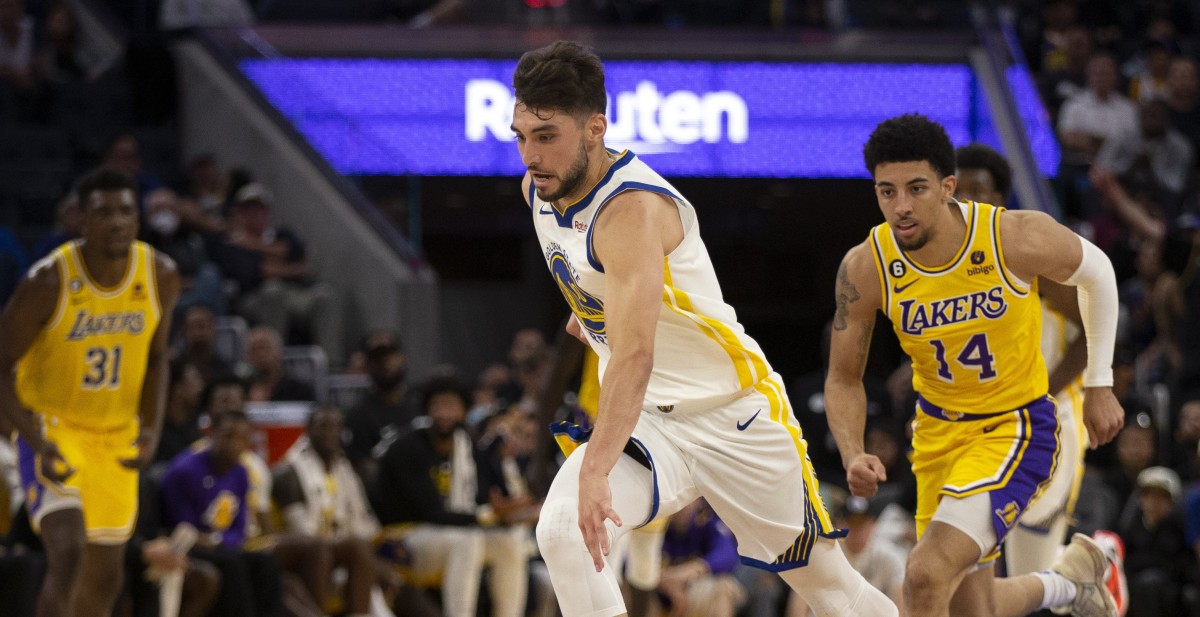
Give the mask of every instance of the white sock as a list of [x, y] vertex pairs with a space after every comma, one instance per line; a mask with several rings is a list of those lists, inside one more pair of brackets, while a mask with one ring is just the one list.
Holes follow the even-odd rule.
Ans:
[[1042, 582], [1044, 589], [1043, 599], [1039, 609], [1060, 607], [1072, 603], [1076, 596], [1076, 585], [1057, 572], [1049, 571], [1043, 571], [1031, 574]]

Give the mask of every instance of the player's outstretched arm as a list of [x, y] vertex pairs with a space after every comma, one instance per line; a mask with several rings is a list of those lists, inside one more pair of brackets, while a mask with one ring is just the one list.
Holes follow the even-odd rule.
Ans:
[[16, 392], [16, 368], [19, 361], [28, 351], [58, 309], [60, 276], [56, 262], [52, 259], [45, 259], [34, 265], [27, 277], [19, 284], [0, 317], [0, 359], [0, 412], [25, 440], [31, 449], [42, 454], [42, 474], [52, 481], [62, 481], [73, 472], [58, 452], [56, 445], [44, 439], [32, 413], [21, 404]]
[[882, 303], [879, 279], [868, 245], [864, 243], [853, 248], [847, 253], [839, 267], [835, 289], [836, 310], [833, 323], [828, 373], [825, 384], [826, 416], [839, 448], [851, 492], [858, 496], [869, 497], [875, 494], [879, 482], [886, 481], [886, 473], [880, 459], [866, 453], [863, 445], [867, 402], [863, 380], [876, 314]]
[[1004, 212], [1001, 219], [1000, 236], [1007, 266], [1014, 275], [1025, 281], [1032, 281], [1034, 276], [1041, 276], [1077, 288], [1078, 304], [1087, 344], [1087, 365], [1083, 378], [1085, 390], [1084, 415], [1091, 447], [1095, 448], [1113, 439], [1124, 423], [1124, 412], [1112, 392], [1112, 362], [1119, 308], [1115, 275], [1109, 258], [1090, 242], [1079, 236], [1044, 213], [1031, 211]]
[[594, 249], [605, 271], [605, 333], [611, 352], [599, 398], [596, 424], [585, 453], [580, 475], [579, 524], [597, 570], [601, 570], [610, 547], [604, 521], [611, 518], [618, 526], [622, 524], [611, 504], [608, 475], [625, 447], [640, 414], [653, 363], [655, 333], [664, 289], [664, 258], [683, 238], [682, 226], [676, 207], [658, 195], [643, 191], [622, 193], [606, 205], [594, 224]]
[[131, 468], [143, 468], [153, 461], [159, 440], [169, 384], [169, 342], [173, 312], [180, 293], [180, 280], [176, 266], [170, 258], [155, 251], [155, 270], [161, 317], [152, 341], [147, 360], [146, 371], [141, 394], [139, 410], [139, 433], [136, 443], [137, 457], [120, 460], [122, 464]]

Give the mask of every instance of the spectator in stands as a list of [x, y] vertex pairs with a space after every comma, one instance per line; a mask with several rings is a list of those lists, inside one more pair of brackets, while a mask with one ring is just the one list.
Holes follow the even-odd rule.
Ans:
[[1200, 149], [1200, 77], [1195, 59], [1184, 56], [1176, 58], [1171, 62], [1167, 79], [1167, 94], [1165, 101], [1169, 110], [1171, 125], [1191, 142], [1194, 152]]
[[1194, 151], [1190, 142], [1180, 133], [1171, 127], [1168, 110], [1165, 103], [1157, 99], [1142, 103], [1139, 110], [1140, 122], [1107, 140], [1097, 153], [1094, 165], [1108, 169], [1129, 182], [1146, 184], [1152, 187], [1154, 195], [1159, 203], [1175, 205], [1182, 197], [1193, 168]]
[[530, 413], [536, 409], [537, 399], [544, 387], [549, 370], [549, 354], [544, 336], [540, 330], [535, 328], [523, 328], [514, 333], [509, 349], [507, 358], [513, 380], [508, 391], [504, 397], [512, 401], [517, 401]]
[[142, 234], [144, 240], [172, 258], [176, 264], [181, 278], [181, 290], [180, 299], [176, 306], [174, 323], [178, 324], [184, 311], [193, 306], [206, 305], [219, 314], [224, 314], [226, 304], [221, 273], [218, 267], [209, 261], [203, 236], [182, 224], [185, 203], [169, 188], [158, 188], [146, 197]]
[[78, 23], [72, 5], [65, 0], [57, 0], [48, 9], [45, 19], [45, 40], [38, 50], [35, 57], [36, 69], [43, 79], [52, 84], [59, 84], [71, 82], [87, 82], [96, 79], [108, 66], [104, 58], [92, 53], [80, 44]]
[[208, 382], [204, 395], [202, 406], [208, 416], [207, 421], [211, 422], [211, 419], [226, 412], [233, 411], [244, 412], [247, 390], [245, 383], [239, 378], [231, 374], [219, 376]]
[[1151, 467], [1142, 471], [1137, 478], [1136, 503], [1122, 523], [1120, 531], [1126, 549], [1124, 565], [1130, 592], [1128, 617], [1152, 617], [1181, 614], [1181, 596], [1186, 577], [1195, 566], [1196, 556], [1186, 542], [1185, 525], [1179, 505], [1181, 490], [1180, 480], [1174, 471], [1165, 467]]
[[1130, 80], [1128, 92], [1130, 99], [1142, 105], [1151, 101], [1164, 99], [1168, 94], [1168, 79], [1169, 69], [1173, 59], [1179, 55], [1178, 46], [1173, 39], [1152, 38], [1145, 42], [1142, 50], [1140, 67], [1138, 71]]
[[41, 259], [63, 243], [81, 237], [82, 231], [83, 215], [78, 203], [78, 199], [76, 191], [70, 189], [56, 205], [55, 220], [55, 227], [48, 235], [36, 244], [31, 256], [33, 261]]
[[299, 236], [287, 229], [273, 225], [271, 218], [272, 193], [261, 184], [251, 183], [238, 190], [234, 197], [227, 234], [213, 247], [212, 257], [227, 277], [237, 282], [240, 296], [237, 310], [253, 323], [268, 326], [290, 339], [294, 329], [301, 329], [315, 337], [315, 342], [323, 347], [328, 357], [339, 358], [344, 356], [340, 339], [342, 326], [334, 310], [337, 306], [326, 285], [313, 282], [309, 274], [306, 248]]
[[1066, 100], [1084, 91], [1086, 87], [1086, 68], [1093, 51], [1092, 37], [1090, 31], [1082, 25], [1074, 25], [1067, 28], [1063, 34], [1064, 48], [1058, 53], [1054, 62], [1046, 67], [1040, 78], [1040, 91], [1052, 118], [1057, 119], [1060, 109]]
[[673, 616], [684, 617], [732, 617], [745, 598], [745, 590], [731, 574], [739, 562], [736, 542], [731, 532], [701, 497], [680, 510], [670, 517], [662, 545], [663, 566], [658, 589], [660, 597]]
[[1150, 369], [1145, 373], [1149, 381], [1163, 383], [1183, 365], [1183, 353], [1176, 335], [1185, 312], [1177, 274], [1167, 268], [1164, 259], [1164, 240], [1143, 241], [1139, 246], [1135, 266], [1136, 276], [1125, 281], [1120, 286], [1120, 301], [1129, 311], [1129, 340], [1139, 355], [1139, 362]]
[[44, 91], [33, 62], [36, 32], [34, 18], [27, 14], [24, 0], [0, 0], [0, 113], [7, 111], [10, 118], [26, 121], [39, 121], [45, 119]]
[[198, 422], [199, 404], [206, 385], [199, 369], [194, 365], [176, 360], [170, 363], [168, 394], [159, 443], [155, 458], [159, 462], [168, 462], [202, 438]]
[[1127, 509], [1134, 495], [1136, 480], [1141, 472], [1151, 466], [1157, 457], [1157, 446], [1155, 429], [1151, 425], [1149, 414], [1139, 413], [1133, 416], [1119, 435], [1117, 441], [1117, 467], [1110, 470], [1105, 476], [1106, 482], [1113, 490], [1123, 511]]
[[1092, 55], [1087, 66], [1087, 88], [1066, 100], [1060, 110], [1056, 129], [1060, 138], [1063, 154], [1058, 176], [1055, 180], [1066, 214], [1071, 217], [1086, 220], [1096, 215], [1099, 210], [1098, 199], [1088, 181], [1088, 172], [1097, 152], [1106, 139], [1136, 127], [1137, 117], [1136, 107], [1117, 90], [1117, 69], [1113, 57], [1103, 52]]
[[225, 212], [226, 201], [229, 197], [228, 183], [215, 156], [209, 153], [202, 153], [192, 158], [187, 165], [188, 184], [184, 197], [184, 204], [181, 213], [184, 225], [202, 234], [211, 235], [223, 233], [226, 227]]
[[166, 523], [171, 527], [185, 522], [194, 526], [201, 533], [193, 553], [222, 570], [222, 593], [213, 612], [219, 615], [278, 615], [281, 594], [278, 565], [270, 554], [242, 550], [247, 536], [247, 500], [250, 488], [247, 470], [240, 463], [242, 454], [249, 449], [253, 427], [242, 412], [228, 412], [213, 418], [211, 447], [185, 451], [172, 462], [162, 482], [162, 489]]
[[146, 198], [157, 189], [163, 187], [164, 183], [153, 173], [143, 168], [139, 141], [131, 134], [126, 133], [117, 136], [110, 142], [103, 155], [103, 164], [118, 170], [135, 179], [138, 186], [137, 194], [139, 198], [139, 214], [146, 215]]
[[[369, 613], [371, 591], [376, 579], [376, 566], [371, 543], [381, 528], [369, 506], [363, 485], [342, 451], [343, 412], [335, 407], [318, 407], [310, 414], [306, 433], [289, 450], [284, 461], [275, 471], [273, 495], [276, 506], [281, 510], [285, 531], [321, 539], [331, 554], [334, 567], [346, 568], [345, 612], [355, 616]], [[322, 606], [331, 597], [332, 580], [328, 580], [325, 587], [312, 590]]]
[[246, 357], [252, 371], [248, 396], [249, 401], [316, 401], [315, 391], [312, 385], [295, 379], [287, 375], [283, 362], [283, 341], [278, 331], [266, 326], [258, 326], [250, 330], [247, 339]]
[[366, 359], [366, 371], [372, 382], [371, 390], [347, 413], [346, 426], [351, 436], [345, 454], [367, 486], [373, 483], [378, 471], [377, 460], [390, 443], [410, 432], [418, 411], [406, 395], [405, 381], [407, 361], [398, 337], [393, 331], [380, 330], [366, 336], [362, 350]]
[[[523, 517], [530, 503], [528, 499], [505, 498], [464, 426], [469, 397], [467, 390], [451, 378], [436, 378], [425, 389], [422, 408], [429, 419], [429, 425], [414, 431], [392, 443], [380, 461], [379, 475], [370, 490], [371, 502], [383, 525], [410, 523], [411, 527], [402, 541], [412, 559], [413, 573], [419, 583], [441, 574], [444, 615], [455, 617], [473, 617], [485, 558], [485, 529]], [[524, 590], [498, 588], [492, 585], [493, 604], [499, 608], [515, 606], [511, 596], [524, 596]], [[513, 614], [496, 612], [497, 617], [517, 617]], [[511, 595], [497, 599], [497, 593]]]
[[1178, 413], [1177, 429], [1173, 432], [1174, 438], [1172, 446], [1171, 466], [1178, 472], [1185, 483], [1190, 483], [1200, 480], [1200, 425], [1200, 391], [1194, 391], [1184, 395]]
[[[485, 529], [485, 565], [490, 566], [489, 585], [495, 614], [524, 615], [527, 600], [526, 591], [533, 538], [532, 532], [540, 507], [540, 501], [536, 501], [530, 489], [530, 464], [541, 428], [535, 417], [514, 406], [503, 418], [490, 441], [481, 443], [483, 459], [489, 467], [487, 475], [493, 479], [504, 498], [526, 504], [522, 511], [516, 511], [508, 517], [507, 524]], [[553, 590], [548, 586], [541, 591], [553, 599]]]
[[[272, 516], [272, 475], [264, 459], [253, 449], [248, 448], [242, 451], [238, 462], [247, 475], [248, 489], [242, 504], [246, 514], [245, 536], [249, 545], [269, 549], [273, 565], [283, 571], [281, 582], [284, 604], [293, 615], [320, 615], [320, 610], [314, 592], [327, 584], [332, 568], [332, 558], [323, 542], [316, 538], [295, 534], [279, 534]], [[214, 434], [223, 416], [229, 414], [244, 416], [243, 408], [246, 395], [245, 386], [236, 378], [226, 377], [218, 380], [207, 390], [205, 407], [212, 424]], [[212, 449], [216, 439], [206, 438], [200, 442], [199, 449]]]
[[159, 8], [158, 26], [161, 30], [171, 30], [198, 27], [244, 27], [253, 25], [255, 21], [255, 14], [246, 0], [163, 0]]
[[186, 309], [181, 320], [181, 343], [175, 354], [175, 358], [193, 365], [199, 370], [205, 382], [212, 382], [215, 378], [236, 375], [234, 367], [216, 352], [216, 318], [212, 308], [202, 304], [197, 304]]
[[221, 572], [208, 562], [186, 556], [191, 545], [176, 547], [173, 538], [166, 537], [161, 494], [159, 486], [167, 465], [156, 465], [139, 476], [138, 517], [134, 532], [126, 551], [124, 585], [129, 596], [131, 612], [135, 617], [157, 617], [160, 613], [160, 582], [163, 575], [182, 570], [184, 574], [180, 592], [179, 617], [206, 617], [217, 600], [221, 585]]
[[511, 402], [505, 395], [505, 390], [513, 381], [511, 370], [507, 364], [496, 362], [487, 366], [480, 374], [473, 392], [472, 406], [468, 413], [468, 424], [474, 432], [478, 426], [486, 420], [501, 411], [501, 407]]

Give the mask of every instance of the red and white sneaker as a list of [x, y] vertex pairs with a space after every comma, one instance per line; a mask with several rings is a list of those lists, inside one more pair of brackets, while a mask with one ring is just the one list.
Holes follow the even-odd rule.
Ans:
[[1127, 581], [1123, 567], [1125, 552], [1123, 541], [1116, 533], [1105, 530], [1098, 530], [1092, 536], [1096, 543], [1101, 547], [1109, 561], [1109, 566], [1105, 576], [1105, 583], [1115, 602], [1120, 616], [1124, 617], [1126, 613], [1128, 604], [1128, 596]]
[[1073, 584], [1076, 591], [1074, 600], [1067, 605], [1051, 608], [1053, 613], [1062, 615], [1069, 614], [1075, 617], [1118, 617], [1119, 613], [1114, 599], [1107, 587], [1106, 582], [1111, 564], [1103, 549], [1090, 537], [1080, 533], [1072, 535], [1071, 541], [1061, 553], [1051, 569]]

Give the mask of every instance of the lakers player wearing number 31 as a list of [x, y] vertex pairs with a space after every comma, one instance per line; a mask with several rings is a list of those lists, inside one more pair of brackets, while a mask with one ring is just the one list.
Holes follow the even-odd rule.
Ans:
[[138, 210], [135, 180], [111, 169], [99, 169], [83, 179], [76, 190], [84, 216], [82, 239], [66, 243], [34, 265], [20, 284], [0, 319], [0, 414], [15, 425], [20, 436], [20, 468], [30, 519], [43, 538], [49, 564], [38, 599], [37, 617], [108, 615], [120, 591], [124, 550], [137, 516], [138, 470], [154, 459], [165, 401], [170, 317], [179, 293], [179, 278], [172, 261], [137, 240]]
[[905, 614], [912, 616], [983, 615], [1015, 617], [1046, 607], [1088, 617], [1116, 616], [1116, 608], [1102, 581], [1108, 564], [1100, 548], [1079, 533], [1050, 570], [996, 581], [990, 566], [999, 545], [1029, 505], [1042, 493], [1061, 458], [1059, 427], [1040, 348], [1041, 309], [1035, 284], [1036, 276], [1077, 287], [1088, 352], [1084, 406], [1085, 423], [1092, 447], [1111, 441], [1123, 423], [1123, 410], [1111, 391], [1111, 365], [1117, 317], [1117, 290], [1111, 262], [1093, 245], [1039, 211], [1009, 211], [983, 203], [955, 201], [955, 150], [941, 125], [911, 113], [881, 122], [865, 145], [864, 156], [885, 221], [873, 229], [866, 241], [848, 251], [837, 274], [834, 331], [825, 393], [829, 421], [838, 443], [852, 493], [869, 497], [886, 478], [882, 463], [863, 449], [865, 398], [862, 382], [876, 310], [886, 314], [913, 366], [913, 386], [919, 397], [913, 427], [913, 469], [918, 485], [916, 521], [919, 539], [908, 561], [904, 583]]

